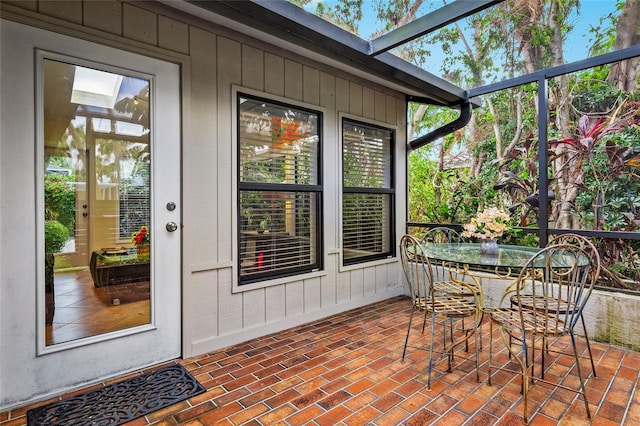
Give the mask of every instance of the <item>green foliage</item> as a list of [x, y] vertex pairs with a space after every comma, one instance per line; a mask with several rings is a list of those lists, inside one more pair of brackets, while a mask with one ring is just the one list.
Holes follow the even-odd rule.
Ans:
[[362, 17], [362, 6], [363, 0], [338, 0], [333, 7], [322, 2], [317, 2], [315, 14], [332, 23], [354, 34], [358, 34], [358, 24]]
[[421, 149], [410, 154], [408, 169], [409, 193], [409, 213], [410, 221], [421, 222], [446, 223], [459, 223], [471, 213], [470, 205], [466, 202], [469, 196], [465, 196], [469, 171], [465, 168], [439, 171], [437, 163], [429, 158], [426, 150]]
[[73, 178], [67, 175], [67, 177], [54, 173], [45, 175], [44, 184], [45, 211], [48, 218], [61, 222], [72, 234], [75, 230], [76, 210], [76, 194], [75, 190], [71, 184]]
[[604, 66], [593, 69], [589, 72], [582, 73], [580, 77], [574, 82], [573, 87], [572, 106], [581, 114], [588, 114], [599, 113], [603, 114], [611, 112], [622, 95], [621, 92], [606, 81], [606, 77], [610, 69], [610, 66]]
[[45, 220], [44, 226], [45, 236], [45, 253], [56, 253], [60, 252], [69, 238], [69, 230], [63, 224], [58, 221], [52, 220]]
[[[614, 46], [616, 35], [616, 25], [618, 17], [613, 14], [607, 14], [607, 15], [599, 17], [597, 23], [592, 24], [589, 29], [590, 37], [588, 41], [589, 49], [589, 56], [594, 56], [610, 52]], [[624, 4], [624, 0], [618, 0], [617, 9], [621, 10]]]

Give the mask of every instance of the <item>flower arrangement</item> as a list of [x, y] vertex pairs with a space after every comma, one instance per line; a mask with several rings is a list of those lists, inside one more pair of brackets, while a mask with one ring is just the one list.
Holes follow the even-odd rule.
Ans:
[[139, 231], [132, 234], [132, 240], [130, 241], [136, 245], [143, 243], [149, 243], [150, 241], [150, 234], [147, 227], [147, 226], [142, 225]]
[[511, 218], [504, 210], [494, 207], [486, 209], [475, 217], [471, 219], [470, 223], [464, 224], [464, 230], [461, 235], [464, 237], [474, 237], [482, 239], [494, 239], [503, 235], [503, 234], [508, 228], [507, 221]]

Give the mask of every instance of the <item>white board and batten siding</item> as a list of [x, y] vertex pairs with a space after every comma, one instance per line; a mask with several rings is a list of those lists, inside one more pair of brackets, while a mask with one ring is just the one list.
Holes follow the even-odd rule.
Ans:
[[[212, 209], [191, 219], [194, 229], [200, 229], [200, 220], [205, 230], [212, 225], [205, 224], [213, 217], [217, 225], [217, 238], [185, 241], [185, 246], [206, 241], [214, 244], [210, 247], [185, 247], [185, 253], [195, 254], [185, 260], [193, 265], [211, 265], [211, 260], [196, 256], [216, 256], [218, 263], [208, 268], [193, 268], [184, 278], [187, 289], [192, 281], [209, 285], [213, 294], [207, 293], [212, 304], [198, 303], [198, 310], [185, 298], [185, 331], [198, 330], [197, 334], [185, 338], [185, 349], [191, 348], [187, 356], [209, 351], [233, 344], [402, 293], [398, 265], [395, 260], [346, 269], [340, 267], [339, 203], [341, 178], [337, 173], [336, 165], [341, 163], [340, 119], [341, 115], [397, 129], [396, 157], [404, 160], [404, 152], [400, 147], [404, 138], [403, 124], [405, 109], [403, 97], [341, 74], [335, 76], [327, 68], [263, 48], [250, 40], [234, 39], [225, 34], [215, 36], [217, 46], [208, 48], [208, 52], [215, 51], [216, 59], [207, 59], [217, 65], [212, 73], [216, 78], [217, 96], [207, 108], [216, 108], [210, 131], [217, 139], [210, 138], [209, 142], [218, 148], [210, 163], [216, 165], [217, 176], [207, 182], [196, 178], [190, 180], [186, 177], [197, 170], [185, 170], [186, 188], [198, 188], [196, 192], [209, 198], [209, 203], [193, 199], [200, 209], [206, 205]], [[238, 292], [235, 262], [236, 183], [234, 122], [235, 94], [237, 90], [320, 111], [323, 115], [324, 249], [324, 270], [319, 274], [301, 279], [278, 280], [278, 284]], [[215, 321], [205, 325], [200, 324], [203, 309], [211, 311], [204, 316], [212, 319], [211, 310], [216, 312]], [[400, 159], [395, 168], [398, 177], [405, 173]], [[196, 77], [192, 72], [192, 87], [197, 86]], [[404, 188], [398, 187], [397, 196], [404, 194]], [[192, 63], [196, 52], [192, 47], [190, 51]], [[395, 217], [404, 217], [404, 211], [398, 211]], [[197, 149], [190, 147], [194, 155], [198, 155]], [[201, 158], [198, 162], [205, 164], [210, 162]], [[403, 232], [401, 223], [396, 233]], [[396, 205], [405, 205], [399, 199]], [[202, 296], [194, 293], [193, 298]]]
[[[343, 116], [395, 129], [396, 238], [404, 233], [405, 204], [405, 132], [406, 110], [404, 95], [286, 51], [281, 48], [182, 13], [165, 5], [151, 2], [137, 3], [81, 1], [62, 2], [38, 1], [2, 1], [3, 16], [117, 47], [180, 63], [182, 71], [182, 98], [183, 118], [182, 161], [183, 267], [182, 286], [183, 356], [187, 357], [211, 351], [403, 293], [397, 258], [346, 268], [340, 266], [340, 246], [341, 152], [340, 123]], [[273, 285], [242, 291], [237, 289], [236, 174], [236, 142], [234, 132], [235, 91], [244, 91], [320, 111], [323, 117], [323, 226], [324, 268], [318, 273], [279, 281]]]

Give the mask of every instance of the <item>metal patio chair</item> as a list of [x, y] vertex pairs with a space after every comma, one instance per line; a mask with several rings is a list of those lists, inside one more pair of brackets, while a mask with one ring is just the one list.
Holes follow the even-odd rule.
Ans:
[[[438, 275], [434, 283], [434, 289], [438, 292], [470, 298], [479, 296], [482, 307], [484, 303], [483, 294], [478, 281], [464, 266], [452, 262], [436, 261], [432, 259], [430, 265], [442, 268], [443, 272]], [[464, 241], [461, 235], [455, 230], [448, 227], [440, 226], [429, 229], [420, 240], [421, 244], [436, 243], [461, 243]], [[465, 343], [465, 347], [468, 352], [468, 339]], [[465, 329], [464, 318], [461, 323], [463, 329]], [[482, 325], [480, 324], [480, 334], [482, 336]], [[469, 285], [460, 285], [461, 281]], [[449, 271], [448, 277], [444, 271]], [[482, 349], [482, 343], [480, 340], [480, 349]]]
[[[404, 360], [412, 328], [412, 320], [416, 312], [422, 314], [423, 318], [422, 333], [424, 333], [428, 319], [431, 319], [431, 329], [429, 345], [429, 360], [427, 389], [431, 391], [431, 380], [434, 361], [434, 352], [448, 356], [448, 371], [451, 372], [454, 359], [454, 350], [456, 346], [464, 342], [468, 342], [472, 335], [475, 337], [475, 353], [476, 377], [479, 382], [478, 359], [479, 337], [476, 332], [482, 317], [481, 293], [477, 294], [466, 282], [460, 280], [459, 285], [466, 288], [471, 297], [463, 297], [437, 291], [434, 287], [434, 283], [443, 280], [441, 274], [450, 273], [441, 268], [433, 268], [425, 254], [422, 246], [416, 238], [410, 235], [406, 235], [401, 238], [400, 249], [402, 266], [410, 291], [412, 306], [402, 357]], [[443, 347], [441, 351], [434, 351], [436, 321], [443, 323]], [[461, 319], [473, 319], [473, 328], [454, 328], [453, 322]], [[455, 330], [459, 331], [458, 336], [454, 336]]]
[[[532, 257], [522, 269], [517, 279], [511, 307], [484, 309], [490, 323], [489, 376], [488, 381], [491, 385], [492, 370], [497, 369], [512, 371], [504, 366], [493, 365], [493, 326], [499, 327], [501, 337], [511, 356], [521, 366], [518, 372], [522, 378], [522, 390], [524, 401], [524, 420], [528, 423], [528, 389], [530, 382], [540, 381], [579, 393], [583, 396], [588, 419], [591, 416], [586, 394], [585, 382], [580, 365], [580, 358], [576, 344], [575, 326], [582, 317], [582, 312], [590, 296], [599, 272], [599, 264], [593, 265], [594, 258], [588, 250], [573, 244], [555, 244], [542, 249]], [[546, 380], [542, 377], [534, 379], [535, 353], [536, 340], [542, 341], [542, 355], [549, 347], [549, 341], [563, 336], [570, 336], [573, 355], [580, 384], [578, 389], [559, 383]], [[517, 341], [520, 349], [515, 349], [512, 340]]]
[[[600, 273], [601, 265], [599, 253], [591, 241], [585, 237], [571, 233], [555, 235], [550, 241], [548, 245], [565, 244], [575, 245], [581, 248], [590, 258], [591, 267], [590, 274], [595, 274], [596, 282]], [[523, 308], [533, 309], [535, 307], [540, 310], [540, 303], [548, 303], [539, 296], [535, 298], [532, 294], [520, 294], [519, 302]], [[580, 319], [591, 365], [593, 376], [597, 376], [590, 343], [584, 317], [581, 311]], [[565, 314], [566, 305], [566, 301], [560, 301], [554, 298], [552, 306], [546, 307], [551, 311], [559, 310], [559, 314]], [[544, 372], [545, 352], [543, 352], [541, 359], [541, 378], [544, 378]], [[515, 306], [518, 302], [513, 294], [510, 299], [512, 306]], [[545, 343], [545, 349], [548, 349]]]

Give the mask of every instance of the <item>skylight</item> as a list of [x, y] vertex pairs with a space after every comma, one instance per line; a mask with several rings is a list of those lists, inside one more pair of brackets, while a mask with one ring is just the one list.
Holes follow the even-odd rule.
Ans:
[[123, 79], [121, 75], [101, 71], [82, 67], [76, 65], [71, 101], [73, 103], [105, 108], [110, 109], [114, 107]]

